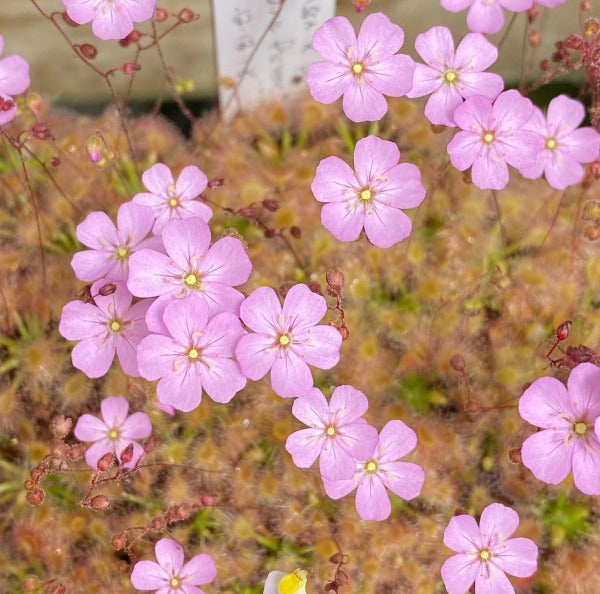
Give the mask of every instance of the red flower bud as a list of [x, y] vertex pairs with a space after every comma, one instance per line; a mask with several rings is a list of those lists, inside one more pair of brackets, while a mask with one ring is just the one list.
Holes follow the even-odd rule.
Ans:
[[133, 457], [134, 445], [133, 443], [130, 443], [122, 452], [120, 456], [120, 461], [121, 465], [125, 465], [131, 461]]
[[573, 322], [569, 320], [560, 324], [557, 328], [555, 334], [558, 341], [564, 341], [569, 336], [570, 328]]
[[102, 296], [108, 296], [114, 294], [116, 290], [116, 284], [111, 282], [104, 285], [99, 289], [98, 294]]
[[224, 185], [224, 178], [214, 178], [210, 180], [209, 179], [207, 186], [208, 188], [213, 189], [221, 186]]
[[166, 10], [162, 8], [156, 8], [154, 15], [154, 18], [155, 22], [162, 22], [166, 21], [169, 17], [169, 12]]
[[138, 71], [141, 70], [141, 65], [137, 63], [132, 62], [128, 62], [122, 65], [121, 69], [124, 74], [130, 75], [133, 74]]
[[262, 203], [263, 207], [267, 209], [268, 211], [273, 212], [277, 211], [278, 210], [280, 205], [278, 201], [273, 199], [266, 199], [262, 201]]
[[215, 495], [205, 494], [201, 496], [201, 498], [200, 502], [202, 506], [211, 506], [215, 503], [216, 499]]
[[51, 422], [51, 429], [54, 437], [58, 439], [62, 439], [68, 435], [71, 430], [73, 423], [71, 418], [60, 415], [61, 416], [54, 417]]
[[532, 7], [527, 10], [527, 18], [529, 23], [531, 24], [535, 20], [539, 13], [539, 8], [535, 5], [532, 6]]
[[41, 122], [37, 122], [31, 127], [31, 132], [33, 137], [41, 140], [47, 139], [51, 137], [51, 132], [48, 124]]
[[539, 47], [541, 44], [542, 38], [541, 34], [537, 31], [532, 30], [529, 34], [528, 40], [530, 47], [535, 48]]
[[114, 462], [115, 458], [114, 454], [112, 452], [108, 452], [102, 456], [99, 460], [97, 464], [97, 469], [104, 472], [110, 469]]
[[58, 167], [61, 163], [61, 161], [59, 157], [57, 156], [52, 157], [52, 158], [50, 162], [53, 167]]
[[97, 48], [89, 43], [85, 43], [74, 47], [76, 47], [84, 58], [91, 60], [95, 58], [97, 54]]
[[297, 226], [292, 226], [290, 229], [290, 233], [294, 238], [299, 239], [301, 236], [302, 235], [301, 228]]
[[180, 11], [178, 17], [181, 22], [188, 23], [193, 21], [197, 19], [198, 15], [194, 12], [187, 8], [185, 8]]
[[336, 268], [330, 268], [326, 273], [326, 280], [329, 287], [333, 292], [337, 293], [341, 291], [344, 285], [345, 281], [344, 275], [340, 269]]
[[521, 448], [514, 448], [509, 451], [509, 457], [510, 461], [516, 464], [520, 464], [522, 461], [521, 452]]
[[343, 342], [344, 341], [348, 339], [350, 335], [350, 333], [348, 327], [344, 325], [339, 328], [338, 329], [342, 337]]
[[32, 505], [39, 505], [43, 502], [45, 498], [45, 494], [43, 490], [39, 488], [34, 488], [27, 493], [26, 498], [28, 502]]
[[114, 535], [111, 540], [111, 544], [115, 550], [121, 550], [125, 548], [127, 541], [125, 534], [121, 533], [117, 533], [119, 534]]

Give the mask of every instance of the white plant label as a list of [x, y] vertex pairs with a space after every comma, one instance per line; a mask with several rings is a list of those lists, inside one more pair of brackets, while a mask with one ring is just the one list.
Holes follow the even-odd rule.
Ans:
[[[240, 110], [251, 109], [264, 100], [283, 100], [305, 89], [305, 75], [309, 64], [322, 58], [313, 50], [311, 45], [313, 33], [324, 21], [335, 15], [335, 0], [285, 0], [281, 6], [280, 0], [213, 0], [213, 6], [220, 105], [224, 119], [230, 119]], [[261, 37], [281, 7], [280, 13], [270, 29], [261, 41]], [[250, 64], [245, 68], [250, 57]]]

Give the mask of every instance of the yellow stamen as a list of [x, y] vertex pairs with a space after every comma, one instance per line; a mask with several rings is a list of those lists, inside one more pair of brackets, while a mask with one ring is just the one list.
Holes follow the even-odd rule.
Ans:
[[285, 346], [286, 346], [290, 343], [290, 339], [288, 335], [284, 334], [279, 337], [279, 341], [280, 345]]
[[451, 83], [455, 82], [458, 77], [457, 73], [454, 71], [448, 71], [444, 74], [444, 78], [446, 82]]
[[175, 208], [178, 204], [179, 203], [177, 199], [175, 198], [171, 198], [169, 201], [169, 205], [171, 208]]
[[352, 67], [352, 69], [353, 73], [357, 75], [361, 73], [363, 70], [363, 66], [359, 63], [355, 63]]
[[587, 431], [588, 428], [586, 423], [582, 422], [577, 422], [574, 426], [574, 430], [577, 435], [584, 435]]
[[119, 247], [117, 250], [117, 256], [122, 259], [128, 256], [129, 252], [128, 248], [124, 247]]
[[483, 141], [488, 144], [492, 142], [494, 139], [495, 138], [493, 133], [490, 132], [486, 132], [483, 137]]
[[197, 284], [198, 280], [197, 276], [193, 273], [191, 273], [186, 276], [184, 280], [185, 284], [191, 287], [195, 286]]
[[116, 332], [118, 332], [121, 328], [122, 327], [121, 323], [115, 320], [111, 322], [110, 327], [111, 331]]
[[306, 585], [307, 577], [307, 573], [305, 570], [297, 569], [294, 572], [284, 575], [279, 582], [277, 589], [278, 594], [298, 594]]
[[178, 588], [180, 584], [181, 583], [179, 579], [175, 577], [172, 577], [169, 583], [170, 587], [174, 588]]
[[366, 189], [360, 192], [360, 198], [365, 201], [371, 200], [372, 194], [370, 190], [371, 189]]
[[545, 143], [546, 148], [552, 150], [556, 148], [557, 144], [556, 140], [553, 138], [548, 138]]
[[333, 426], [329, 426], [326, 430], [326, 434], [329, 436], [334, 436], [336, 432], [334, 427]]
[[487, 561], [489, 560], [491, 555], [490, 554], [489, 550], [485, 549], [481, 551], [480, 551], [479, 555], [480, 557], [483, 561]]
[[199, 357], [199, 353], [197, 349], [195, 348], [191, 348], [188, 352], [187, 357], [193, 360], [194, 360], [198, 358]]
[[369, 472], [375, 472], [377, 469], [377, 463], [373, 460], [369, 460], [365, 466], [366, 471]]
[[115, 429], [111, 429], [108, 434], [109, 439], [114, 440], [116, 440], [119, 436], [119, 432]]

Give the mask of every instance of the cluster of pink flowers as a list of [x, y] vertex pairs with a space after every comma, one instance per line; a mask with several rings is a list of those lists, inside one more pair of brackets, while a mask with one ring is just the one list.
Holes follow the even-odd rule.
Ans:
[[327, 494], [334, 499], [338, 499], [357, 489], [355, 507], [363, 520], [386, 520], [391, 512], [391, 505], [386, 488], [407, 500], [417, 497], [424, 481], [424, 470], [416, 464], [398, 461], [416, 447], [416, 433], [399, 420], [389, 421], [379, 434], [362, 416], [368, 410], [368, 401], [364, 394], [351, 386], [339, 386], [333, 391], [329, 404], [321, 391], [314, 388], [305, 396], [295, 400], [292, 410], [294, 416], [310, 427], [291, 434], [286, 441], [286, 447], [296, 465], [302, 468], [309, 468], [319, 457], [320, 472]]

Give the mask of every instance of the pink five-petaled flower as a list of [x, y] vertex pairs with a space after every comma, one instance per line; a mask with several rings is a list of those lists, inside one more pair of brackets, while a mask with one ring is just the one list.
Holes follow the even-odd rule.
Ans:
[[171, 171], [164, 163], [157, 163], [142, 173], [142, 181], [150, 193], [138, 193], [132, 198], [133, 202], [152, 208], [156, 217], [156, 221], [154, 225], [154, 234], [160, 234], [165, 225], [171, 218], [186, 219], [192, 217], [199, 217], [207, 223], [212, 216], [212, 211], [209, 206], [195, 199], [206, 189], [208, 180], [205, 174], [196, 166], [188, 166], [183, 169], [175, 183]]
[[528, 10], [532, 6], [533, 0], [441, 0], [442, 7], [453, 12], [458, 12], [470, 7], [467, 17], [467, 25], [471, 31], [488, 34], [492, 34], [497, 32], [504, 26], [504, 16], [502, 8], [517, 12]]
[[358, 238], [363, 228], [370, 242], [379, 247], [387, 248], [407, 237], [411, 231], [412, 225], [408, 216], [400, 209], [417, 207], [422, 201], [426, 193], [421, 181], [420, 171], [415, 165], [407, 163], [398, 164], [400, 152], [395, 143], [383, 140], [375, 136], [369, 136], [357, 142], [354, 155], [354, 170], [340, 158], [334, 156], [326, 158], [319, 163], [311, 188], [317, 200], [327, 203], [322, 208], [321, 219], [324, 226], [340, 241], [352, 241]]
[[417, 36], [414, 47], [427, 65], [416, 64], [412, 90], [406, 96], [413, 98], [431, 94], [425, 108], [425, 115], [433, 124], [451, 126], [455, 125], [453, 115], [456, 108], [463, 103], [464, 98], [476, 95], [484, 95], [493, 100], [502, 92], [504, 85], [503, 78], [495, 73], [482, 72], [497, 60], [498, 49], [478, 33], [470, 33], [466, 35], [455, 50], [451, 32], [447, 27], [436, 26]]
[[378, 432], [361, 417], [368, 408], [368, 400], [363, 393], [351, 386], [345, 385], [336, 388], [333, 392], [329, 404], [320, 389], [313, 388], [304, 396], [295, 400], [291, 411], [295, 417], [310, 427], [292, 433], [287, 439], [285, 447], [292, 456], [294, 463], [301, 468], [309, 468], [320, 455], [320, 474], [331, 479], [344, 478], [338, 475], [338, 470], [352, 465], [354, 460], [367, 458], [372, 452], [378, 440]]
[[101, 406], [102, 420], [90, 414], [84, 414], [78, 420], [74, 429], [75, 437], [84, 442], [94, 442], [87, 450], [85, 456], [86, 461], [92, 468], [96, 468], [99, 461], [104, 455], [110, 452], [114, 453], [119, 463], [121, 454], [129, 445], [133, 443], [133, 457], [122, 466], [134, 469], [145, 450], [135, 440], [149, 437], [153, 429], [148, 415], [142, 412], [136, 412], [128, 416], [129, 405], [126, 399], [120, 396], [114, 396], [103, 399]]
[[236, 393], [246, 385], [246, 378], [242, 373], [238, 364], [232, 359], [237, 342], [245, 332], [238, 317], [230, 312], [223, 312], [209, 319], [207, 305], [199, 296], [192, 295], [187, 298], [170, 302], [164, 310], [163, 321], [169, 336], [152, 334], [141, 341], [138, 347], [138, 362], [141, 375], [148, 380], [160, 379], [157, 388], [158, 399], [163, 404], [185, 412], [193, 410], [200, 404], [203, 390], [216, 402], [225, 403], [230, 401]]
[[[29, 66], [28, 62], [22, 57], [18, 55], [10, 55], [0, 60], [0, 125], [3, 125], [13, 120], [17, 110], [16, 104], [12, 98], [13, 95], [22, 93], [30, 86]], [[0, 55], [4, 47], [4, 38], [0, 34]]]
[[401, 97], [411, 89], [415, 65], [409, 56], [395, 53], [403, 46], [404, 32], [399, 26], [394, 24], [382, 13], [372, 13], [364, 20], [357, 38], [351, 24], [345, 17], [339, 16], [331, 18], [315, 31], [313, 38], [313, 48], [327, 60], [309, 65], [307, 81], [311, 95], [317, 101], [327, 104], [334, 102], [343, 94], [343, 110], [348, 118], [356, 122], [381, 119], [387, 113], [387, 102], [383, 96]]
[[519, 577], [530, 577], [537, 569], [538, 546], [528, 538], [509, 538], [515, 531], [519, 523], [519, 516], [513, 509], [498, 503], [492, 503], [485, 508], [481, 515], [479, 525], [472, 516], [464, 514], [452, 517], [444, 533], [444, 545], [460, 554], [447, 558], [440, 571], [446, 588], [450, 594], [465, 594], [475, 581], [475, 594], [514, 594], [514, 589], [505, 573]]
[[536, 163], [528, 167], [520, 168], [521, 175], [532, 180], [544, 174], [550, 186], [561, 190], [570, 185], [578, 183], [583, 179], [585, 173], [581, 163], [588, 163], [597, 159], [600, 149], [600, 134], [590, 127], [578, 128], [585, 116], [584, 106], [580, 102], [561, 94], [550, 101], [546, 119], [539, 108], [534, 108], [534, 113], [526, 127], [539, 135], [543, 142], [543, 148], [537, 155]]
[[322, 477], [326, 492], [332, 499], [339, 499], [357, 488], [355, 503], [359, 516], [364, 520], [386, 520], [391, 512], [391, 504], [386, 488], [408, 501], [419, 495], [424, 481], [424, 470], [417, 464], [398, 461], [415, 448], [417, 439], [415, 432], [399, 420], [392, 420], [385, 424], [380, 433], [378, 442], [370, 454], [358, 460], [347, 463], [345, 459], [341, 461], [347, 466], [337, 469], [338, 473], [343, 475], [347, 478], [332, 480], [327, 477]]
[[526, 167], [532, 164], [543, 144], [540, 136], [523, 127], [533, 115], [533, 104], [516, 90], [509, 90], [500, 94], [493, 104], [489, 98], [479, 95], [468, 98], [454, 112], [454, 120], [462, 130], [456, 133], [449, 143], [447, 148], [452, 163], [460, 172], [472, 167], [471, 180], [479, 189], [503, 189], [509, 181], [508, 164], [516, 168]]
[[135, 22], [142, 22], [148, 20], [153, 16], [157, 0], [63, 0], [68, 16], [77, 24], [85, 24], [92, 21], [92, 32], [102, 40], [122, 39], [132, 32]]
[[217, 571], [213, 558], [206, 554], [198, 554], [184, 565], [184, 551], [182, 546], [173, 539], [163, 538], [158, 541], [155, 546], [155, 553], [158, 563], [147, 560], [138, 561], [132, 570], [131, 581], [134, 587], [139, 590], [156, 590], [157, 594], [205, 594], [198, 586], [210, 583], [215, 579]]
[[590, 363], [582, 363], [571, 371], [566, 386], [556, 378], [544, 376], [534, 381], [525, 391], [519, 400], [519, 413], [523, 419], [542, 429], [525, 440], [521, 452], [523, 464], [540, 480], [550, 484], [559, 484], [572, 471], [575, 484], [579, 490], [588, 495], [600, 495], [600, 441], [595, 432], [595, 424], [600, 416], [600, 368]]
[[209, 317], [224, 311], [238, 312], [244, 295], [233, 287], [247, 282], [252, 266], [240, 240], [233, 237], [225, 237], [210, 245], [211, 233], [207, 223], [197, 216], [184, 220], [172, 219], [165, 225], [161, 237], [167, 255], [146, 248], [131, 255], [128, 287], [133, 294], [140, 297], [160, 297], [151, 305], [147, 320], [148, 326], [153, 332], [166, 333], [162, 320], [165, 305], [177, 297], [181, 298], [193, 293], [199, 296], [207, 303]]
[[338, 363], [342, 336], [336, 328], [326, 325], [317, 325], [327, 311], [327, 304], [323, 297], [314, 293], [303, 283], [292, 287], [286, 295], [283, 308], [274, 290], [269, 287], [259, 287], [250, 294], [240, 307], [240, 317], [254, 332], [241, 338], [236, 348], [236, 357], [245, 376], [254, 381], [259, 380], [271, 369], [271, 387], [280, 397], [298, 397], [306, 395], [313, 386], [313, 379], [308, 364], [321, 369], [329, 369]]
[[132, 296], [123, 282], [115, 282], [116, 288], [114, 294], [104, 296], [97, 293], [107, 281], [100, 280], [92, 285], [91, 292], [96, 305], [77, 300], [67, 303], [63, 309], [59, 327], [60, 334], [66, 339], [80, 341], [72, 350], [72, 361], [74, 366], [84, 372], [88, 377], [95, 378], [103, 376], [108, 370], [116, 353], [123, 370], [128, 376], [139, 377], [136, 352], [137, 344], [149, 333], [144, 319], [152, 300], [142, 300], [132, 306]]
[[145, 247], [156, 247], [157, 239], [144, 240], [152, 228], [155, 218], [151, 209], [128, 202], [121, 205], [118, 211], [116, 227], [106, 213], [99, 211], [91, 212], [83, 222], [79, 224], [76, 230], [77, 237], [83, 244], [91, 249], [78, 252], [74, 255], [71, 264], [77, 277], [81, 280], [87, 282], [93, 282], [99, 279], [126, 281], [128, 276], [128, 261], [132, 253]]

